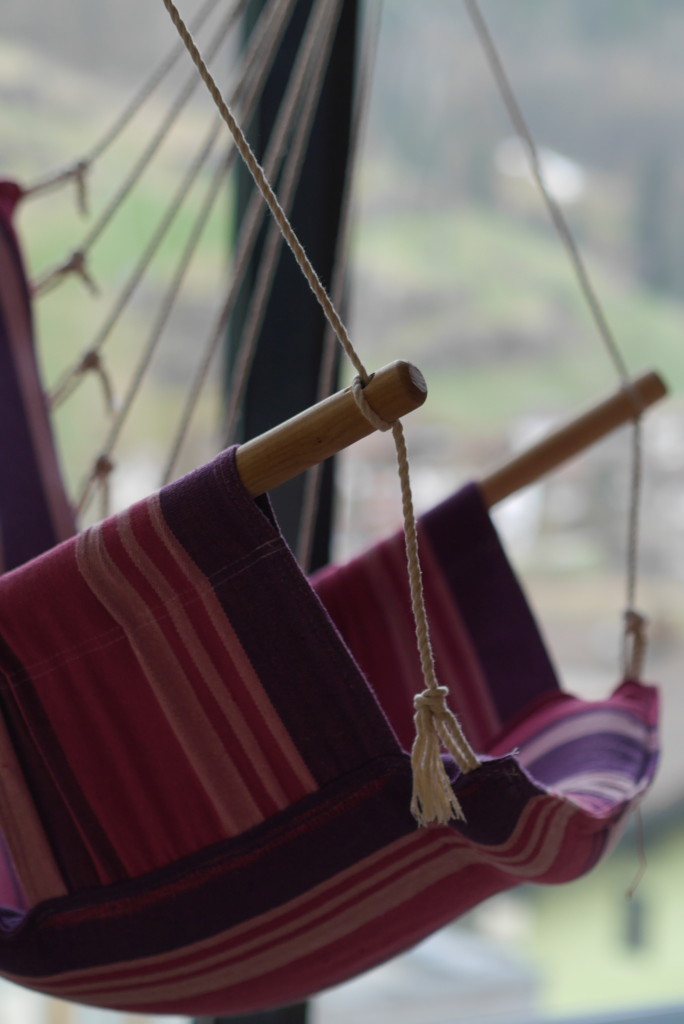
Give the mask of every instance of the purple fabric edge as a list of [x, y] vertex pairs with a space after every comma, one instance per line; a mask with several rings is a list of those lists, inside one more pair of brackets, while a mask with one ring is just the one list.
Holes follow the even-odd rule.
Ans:
[[[211, 463], [161, 491], [160, 500], [165, 521], [181, 545], [214, 586], [214, 591], [276, 710], [314, 777], [322, 784], [376, 757], [401, 755], [401, 748], [378, 702], [325, 609], [302, 572], [273, 519], [267, 499], [252, 500], [237, 474], [234, 448], [230, 448]], [[184, 500], [188, 485], [194, 489], [201, 478], [202, 485], [193, 494], [192, 503]], [[264, 558], [268, 560], [269, 587], [263, 588]]]
[[510, 563], [476, 484], [469, 484], [421, 517], [420, 523], [438, 560], [452, 595], [470, 635], [489, 684], [490, 693], [498, 714], [504, 726], [542, 697], [559, 691], [557, 676], [524, 593]]
[[[0, 479], [2, 486], [0, 497], [0, 572], [14, 568], [54, 546], [64, 539], [55, 519], [55, 506], [67, 508], [68, 504], [64, 488], [50, 494], [49, 487], [58, 487], [57, 481], [45, 482], [26, 416], [26, 407], [31, 398], [22, 390], [11, 353], [8, 322], [0, 309], [0, 390], [2, 397], [0, 404], [0, 438], [12, 438], [12, 444], [0, 443]], [[0, 181], [0, 245], [4, 246], [16, 269], [17, 278], [21, 285], [21, 295], [16, 299], [24, 305], [28, 325], [33, 324], [30, 293], [26, 279], [23, 258], [11, 218], [12, 209], [23, 193], [13, 182]], [[36, 394], [34, 399], [44, 405], [38, 369], [35, 365]], [[35, 345], [30, 337], [30, 359], [35, 363]], [[48, 455], [56, 465], [57, 456], [53, 446]]]

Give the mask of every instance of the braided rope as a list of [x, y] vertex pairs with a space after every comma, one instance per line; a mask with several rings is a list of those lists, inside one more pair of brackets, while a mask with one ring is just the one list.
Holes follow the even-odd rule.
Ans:
[[[83, 215], [87, 214], [86, 176], [91, 166], [119, 137], [180, 58], [185, 51], [184, 45], [176, 44], [173, 48], [152, 72], [116, 119], [84, 156], [72, 166], [49, 176], [28, 186], [23, 192], [26, 197], [49, 191], [70, 180], [75, 180], [77, 189], [77, 202], [79, 210]], [[221, 0], [208, 0], [198, 13], [192, 23], [192, 29], [195, 33], [201, 28]], [[238, 0], [237, 7], [240, 13], [244, 7], [246, 0]]]
[[[171, 443], [162, 479], [166, 484], [174, 475], [184, 441], [213, 361], [224, 339], [230, 317], [241, 290], [250, 259], [258, 238], [266, 211], [261, 192], [258, 188], [250, 198], [240, 229], [235, 252], [233, 281], [187, 393], [186, 400], [175, 435]], [[326, 8], [331, 6], [322, 0], [312, 14], [312, 20], [306, 34], [309, 38], [300, 49], [297, 60], [298, 67], [290, 79], [271, 134], [265, 156], [263, 173], [270, 178], [278, 172], [286, 151], [289, 137], [303, 93], [307, 85], [306, 60], [314, 58], [317, 43], [316, 34], [327, 15]], [[249, 352], [244, 348], [238, 354], [237, 369], [239, 373], [248, 360]]]
[[514, 129], [526, 146], [532, 173], [556, 231], [566, 252], [580, 290], [594, 322], [599, 337], [634, 408], [631, 450], [631, 468], [628, 503], [626, 556], [625, 607], [625, 629], [623, 637], [623, 672], [628, 674], [644, 661], [644, 629], [641, 629], [638, 654], [633, 651], [633, 635], [628, 626], [632, 616], [640, 617], [635, 607], [638, 575], [640, 516], [643, 464], [641, 419], [643, 404], [631, 382], [628, 369], [572, 232], [560, 206], [547, 187], [536, 142], [528, 125], [507, 74], [502, 60], [477, 0], [463, 0]]
[[[444, 693], [437, 683], [423, 596], [415, 515], [412, 502], [407, 452], [401, 423], [397, 420], [392, 426], [400, 475], [411, 599], [426, 693], [431, 697], [416, 709], [415, 721], [417, 733], [412, 754], [414, 789], [411, 809], [420, 824], [448, 821], [460, 812], [439, 753], [441, 741], [465, 773], [479, 764], [464, 737], [458, 721], [448, 709]], [[298, 239], [265, 173], [220, 91], [172, 0], [162, 0], [222, 117], [229, 128], [244, 161], [335, 334], [362, 382], [367, 383], [369, 376], [349, 337], [347, 330]]]
[[[88, 253], [104, 232], [129, 196], [165, 141], [199, 84], [197, 76], [193, 73], [185, 82], [167, 112], [160, 126], [106, 207], [84, 237], [75, 254], [79, 259], [79, 265], [72, 264], [74, 257], [62, 264], [44, 273], [33, 285], [33, 295], [42, 296], [52, 290], [70, 270], [80, 270]], [[221, 23], [207, 50], [208, 56], [213, 58], [234, 26], [240, 11], [238, 7], [231, 10]], [[81, 276], [87, 281], [85, 273], [81, 271]]]
[[[325, 76], [325, 71], [341, 9], [341, 0], [332, 3], [323, 1], [317, 4], [298, 50], [297, 57], [289, 78], [288, 91], [281, 107], [283, 129], [289, 126], [294, 117], [296, 103], [303, 102], [297, 116], [294, 134], [289, 144], [287, 158], [280, 176], [279, 202], [289, 217], [299, 181], [314, 118]], [[220, 434], [223, 448], [232, 441], [255, 353], [259, 334], [276, 269], [283, 238], [277, 224], [272, 220], [260, 255], [258, 273], [250, 294], [250, 302], [241, 336], [239, 350], [231, 370], [231, 386]], [[280, 114], [272, 134], [274, 138], [281, 134], [279, 127], [281, 120]]]

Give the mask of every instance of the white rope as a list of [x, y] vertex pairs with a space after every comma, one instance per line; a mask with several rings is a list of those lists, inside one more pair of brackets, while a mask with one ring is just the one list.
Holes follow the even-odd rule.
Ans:
[[[92, 164], [116, 141], [185, 52], [182, 42], [175, 45], [153, 71], [112, 124], [82, 158], [69, 168], [52, 174], [28, 186], [24, 191], [24, 197], [36, 195], [53, 189], [65, 182], [74, 179], [77, 185], [78, 205], [82, 213], [87, 213], [85, 177]], [[221, 0], [208, 0], [198, 13], [192, 23], [192, 32], [198, 32]], [[239, 15], [244, 8], [247, 0], [238, 0], [236, 7]]]
[[92, 369], [100, 369], [102, 362], [95, 360], [110, 336], [142, 281], [159, 249], [184, 205], [199, 175], [210, 157], [222, 126], [221, 121], [216, 119], [197, 155], [170, 201], [165, 213], [139, 259], [85, 353], [76, 364], [64, 371], [54, 387], [50, 397], [52, 407], [57, 408], [70, 397], [84, 377], [85, 371]]
[[[352, 198], [354, 181], [362, 139], [365, 132], [369, 110], [373, 70], [376, 63], [383, 4], [380, 0], [373, 7], [372, 23], [363, 30], [363, 47], [359, 59], [359, 70], [350, 128], [347, 167], [342, 195], [337, 244], [331, 283], [331, 298], [336, 308], [341, 308], [346, 280], [349, 242], [352, 223]], [[307, 573], [310, 569], [324, 463], [317, 463], [306, 472], [296, 550], [297, 561]], [[335, 335], [327, 323], [323, 341], [317, 395], [317, 402], [327, 397], [334, 391], [337, 366], [337, 349]]]
[[[315, 13], [299, 48], [298, 55], [290, 77], [293, 84], [292, 111], [283, 118], [290, 126], [295, 114], [294, 103], [304, 99], [296, 118], [295, 134], [290, 142], [287, 158], [281, 174], [279, 200], [285, 212], [289, 217], [299, 179], [314, 118], [324, 80], [327, 63], [341, 9], [341, 1], [323, 2], [319, 0]], [[260, 258], [258, 274], [250, 293], [250, 300], [238, 351], [233, 365], [230, 392], [221, 432], [224, 448], [232, 441], [255, 353], [258, 337], [276, 270], [282, 239], [278, 226], [271, 220]]]
[[[559, 204], [550, 192], [546, 184], [537, 145], [520, 106], [502, 60], [477, 0], [463, 0], [515, 131], [527, 147], [531, 170], [554, 226], [567, 254], [577, 282], [595, 324], [599, 338], [612, 362], [623, 388], [630, 398], [634, 408], [634, 420], [632, 430], [630, 485], [629, 489], [626, 558], [625, 628], [623, 642], [623, 674], [628, 675], [639, 670], [644, 658], [644, 634], [646, 621], [636, 610], [636, 597], [638, 574], [642, 465], [643, 460], [641, 422], [643, 405], [630, 380], [628, 369], [572, 232]], [[629, 624], [635, 622], [635, 615], [642, 624], [637, 637]]]
[[[250, 199], [241, 226], [236, 245], [234, 277], [230, 289], [187, 393], [186, 400], [163, 473], [162, 482], [167, 483], [174, 475], [185, 438], [213, 361], [225, 336], [229, 320], [235, 306], [266, 211], [261, 191], [257, 189]], [[269, 140], [264, 160], [264, 173], [271, 177], [275, 176], [284, 157], [290, 134], [306, 84], [306, 62], [314, 56], [318, 41], [317, 37], [328, 15], [326, 0], [320, 0], [312, 11], [303, 44], [299, 50], [295, 70], [291, 76]]]
[[[417, 707], [415, 719], [417, 734], [412, 756], [414, 785], [412, 810], [419, 823], [445, 822], [460, 812], [439, 754], [440, 742], [445, 745], [463, 772], [467, 772], [479, 764], [464, 737], [458, 722], [446, 705], [445, 697], [436, 681], [426, 613], [423, 599], [415, 518], [411, 497], [407, 454], [401, 424], [397, 421], [392, 427], [398, 459], [411, 594], [416, 633], [426, 689], [421, 696], [427, 698]], [[251, 174], [337, 337], [362, 381], [368, 382], [368, 374], [353, 346], [343, 323], [281, 207], [264, 170], [258, 162], [232, 112], [224, 100], [189, 32], [172, 0], [163, 0], [168, 12], [226, 123]]]
[[[44, 273], [33, 285], [33, 295], [40, 296], [50, 291], [73, 270], [78, 270], [85, 277], [85, 262], [87, 255], [109, 225], [151, 163], [198, 86], [199, 78], [194, 73], [187, 78], [167, 112], [160, 126], [106, 207], [84, 237], [79, 246], [67, 261]], [[235, 7], [222, 20], [216, 33], [207, 49], [208, 59], [214, 57], [232, 29], [240, 12], [240, 7]]]
[[[95, 486], [102, 477], [97, 468], [102, 460], [111, 461], [112, 452], [120, 437], [134, 403], [138, 396], [165, 327], [170, 316], [215, 203], [225, 186], [225, 179], [236, 157], [234, 147], [227, 155], [223, 164], [216, 168], [186, 241], [130, 382], [106, 437], [103, 447], [82, 489], [78, 505], [79, 511], [85, 511], [94, 493]], [[253, 33], [243, 63], [246, 70], [234, 92], [234, 98], [240, 100], [245, 118], [251, 118], [296, 0], [277, 0], [263, 16]]]

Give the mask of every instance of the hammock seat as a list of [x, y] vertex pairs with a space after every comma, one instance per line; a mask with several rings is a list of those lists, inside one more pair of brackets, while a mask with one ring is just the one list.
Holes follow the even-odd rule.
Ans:
[[296, 1001], [393, 956], [496, 892], [527, 882], [563, 883], [588, 871], [614, 842], [622, 823], [651, 780], [656, 764], [656, 692], [628, 679], [606, 700], [589, 704], [561, 692], [542, 640], [476, 486], [467, 487], [420, 520], [427, 602], [439, 674], [484, 764], [464, 777], [445, 759], [467, 821], [418, 829], [409, 811], [412, 698], [417, 677], [401, 538], [395, 535], [344, 567], [329, 567], [309, 584], [275, 524], [267, 500], [250, 498], [236, 471], [235, 450], [0, 578], [1, 745], [0, 820], [6, 849], [0, 923], [0, 971], [9, 978], [57, 997], [134, 1012], [194, 1014], [240, 1013]]

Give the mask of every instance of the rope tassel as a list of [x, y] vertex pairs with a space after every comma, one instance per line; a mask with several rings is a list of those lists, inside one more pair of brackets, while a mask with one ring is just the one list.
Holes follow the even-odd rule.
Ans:
[[441, 755], [442, 748], [452, 755], [462, 771], [468, 771], [479, 764], [468, 747], [464, 747], [462, 733], [457, 719], [447, 705], [448, 689], [442, 685], [432, 689], [427, 689], [414, 697], [416, 735], [411, 754], [413, 785], [411, 812], [421, 826], [434, 823], [445, 824], [452, 819], [465, 820], [465, 816], [447, 775]]

